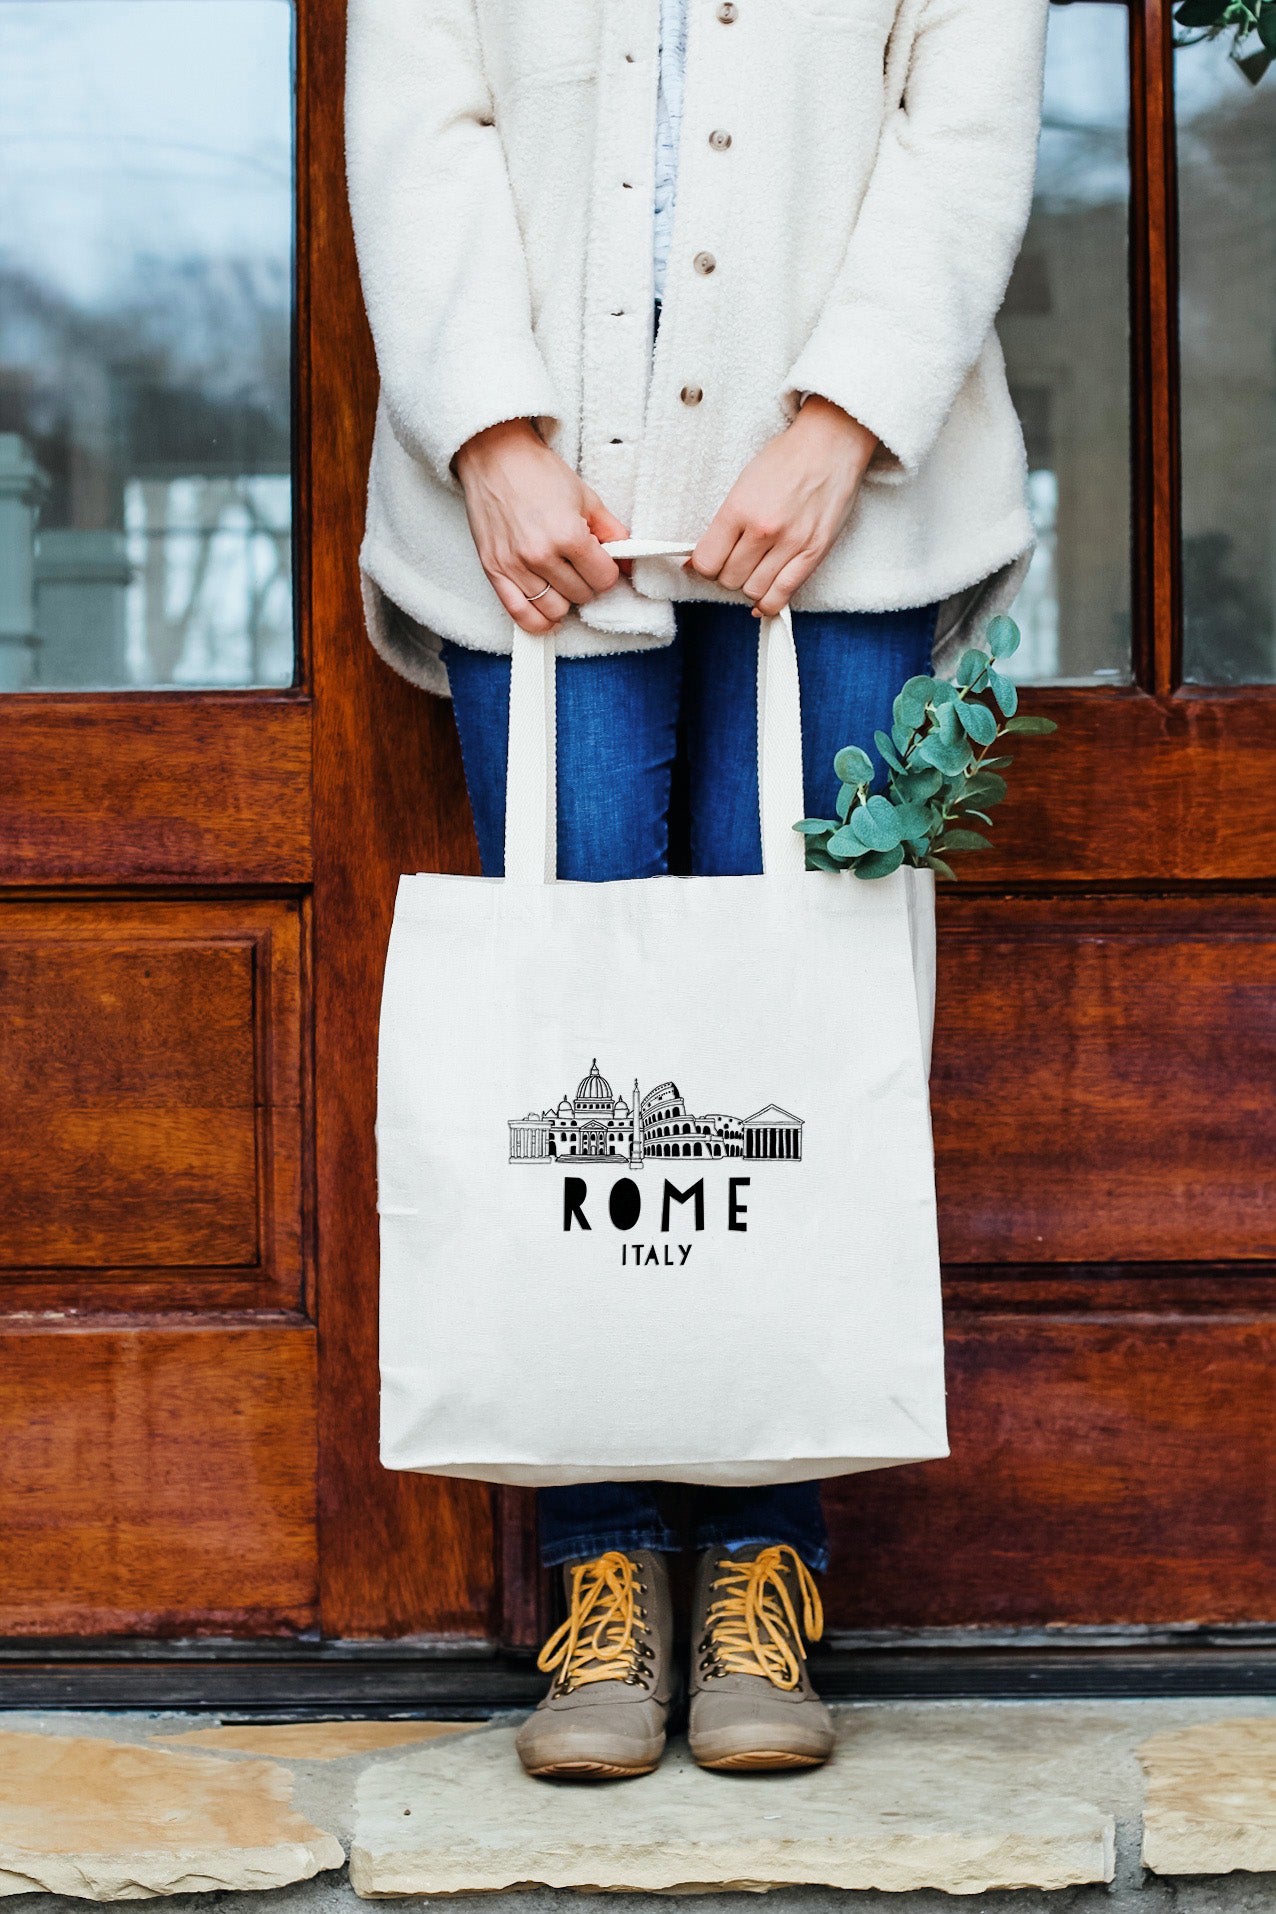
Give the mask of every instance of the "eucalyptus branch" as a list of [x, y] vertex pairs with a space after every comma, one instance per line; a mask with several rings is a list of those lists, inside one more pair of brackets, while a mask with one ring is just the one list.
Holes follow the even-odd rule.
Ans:
[[1007, 735], [1047, 735], [1057, 728], [1049, 718], [1019, 714], [1016, 684], [995, 667], [1018, 648], [1021, 633], [1010, 617], [993, 618], [986, 631], [988, 650], [967, 650], [952, 682], [921, 674], [908, 680], [894, 701], [891, 733], [877, 731], [874, 742], [888, 772], [886, 794], [872, 793], [876, 767], [867, 752], [856, 746], [843, 747], [833, 762], [840, 781], [836, 819], [803, 819], [794, 828], [806, 836], [807, 868], [851, 872], [864, 879], [887, 876], [902, 865], [930, 868], [943, 878], [954, 878], [945, 854], [988, 849], [988, 838], [968, 827], [972, 820], [991, 826], [990, 810], [1006, 796], [1007, 784], [1001, 772], [1014, 762], [1008, 755], [990, 755]]
[[1175, 46], [1185, 47], [1226, 34], [1232, 35], [1230, 57], [1249, 81], [1256, 85], [1276, 58], [1276, 0], [1182, 0], [1174, 14], [1176, 25], [1187, 30], [1176, 37]]

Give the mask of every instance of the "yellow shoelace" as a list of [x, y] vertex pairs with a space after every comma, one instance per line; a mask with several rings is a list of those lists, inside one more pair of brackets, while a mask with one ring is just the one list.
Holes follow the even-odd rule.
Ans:
[[635, 1563], [621, 1551], [610, 1551], [571, 1570], [570, 1614], [542, 1648], [536, 1665], [544, 1674], [557, 1670], [555, 1692], [561, 1694], [594, 1682], [621, 1680], [634, 1684], [644, 1678], [651, 1653], [639, 1625], [647, 1619], [636, 1598], [643, 1590]]
[[[760, 1550], [753, 1559], [721, 1558], [712, 1591], [724, 1590], [710, 1605], [706, 1616], [705, 1659], [706, 1673], [761, 1676], [782, 1690], [792, 1690], [799, 1684], [805, 1651], [803, 1632], [813, 1642], [823, 1635], [823, 1609], [811, 1572], [790, 1545], [773, 1545]], [[801, 1625], [790, 1592], [785, 1558], [789, 1558], [802, 1605]]]

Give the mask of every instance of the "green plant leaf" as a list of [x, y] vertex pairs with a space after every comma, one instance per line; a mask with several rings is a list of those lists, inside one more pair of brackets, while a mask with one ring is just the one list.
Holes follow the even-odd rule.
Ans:
[[970, 745], [964, 734], [951, 743], [933, 735], [926, 737], [917, 748], [916, 755], [921, 762], [932, 766], [946, 777], [953, 777], [964, 771], [972, 756]]
[[811, 837], [833, 832], [838, 827], [834, 821], [809, 818], [801, 820], [793, 826], [795, 831]]
[[808, 842], [806, 850], [806, 868], [828, 872], [839, 873], [843, 870], [844, 866], [836, 861], [824, 850]]
[[1221, 24], [1228, 0], [1182, 0], [1182, 4], [1175, 11], [1174, 18], [1179, 25], [1189, 29], [1205, 28], [1215, 24]]
[[991, 828], [994, 822], [987, 813], [971, 805], [962, 804], [959, 809], [954, 809], [953, 817], [960, 820], [973, 818], [978, 819], [986, 824]]
[[871, 760], [863, 750], [855, 746], [846, 746], [837, 752], [833, 765], [834, 773], [842, 782], [854, 786], [871, 783], [874, 773], [874, 768]]
[[1260, 9], [1257, 21], [1257, 32], [1264, 48], [1270, 56], [1276, 57], [1276, 5], [1269, 4]]
[[1012, 618], [1004, 614], [994, 617], [988, 624], [985, 634], [992, 657], [1000, 659], [1012, 655], [1019, 647], [1021, 636], [1018, 626]]
[[981, 760], [980, 767], [981, 772], [999, 771], [1010, 767], [1014, 761], [1013, 757], [1008, 755], [985, 757]]
[[947, 831], [936, 843], [936, 850], [947, 852], [972, 852], [985, 850], [991, 848], [988, 840], [980, 834], [969, 830], [958, 829]]
[[1044, 736], [1055, 732], [1058, 728], [1056, 722], [1046, 717], [1034, 714], [1020, 714], [1009, 717], [1003, 728], [1004, 733], [1011, 734]]
[[954, 702], [959, 696], [958, 690], [949, 680], [932, 677], [926, 680], [930, 687], [928, 703], [938, 710]]
[[897, 811], [884, 796], [875, 795], [852, 814], [847, 828], [857, 836], [863, 848], [873, 851], [886, 852], [898, 847], [904, 834], [897, 821]]
[[850, 784], [843, 784], [839, 788], [835, 802], [835, 806], [839, 820], [844, 822], [858, 797], [858, 789]]
[[895, 823], [902, 839], [929, 838], [932, 823], [932, 818], [929, 808], [918, 804], [898, 804], [893, 806]]
[[960, 723], [970, 737], [978, 744], [987, 745], [995, 741], [998, 731], [997, 719], [986, 705], [970, 700], [964, 700], [956, 708]]
[[915, 769], [911, 766], [904, 775], [893, 781], [893, 787], [901, 801], [908, 803], [926, 802], [939, 792], [944, 782], [944, 775], [932, 765], [918, 764]]
[[844, 859], [852, 859], [863, 854], [866, 846], [849, 825], [844, 825], [833, 834], [825, 847], [831, 855]]
[[894, 718], [914, 730], [922, 723], [936, 682], [930, 675], [917, 675], [907, 680], [894, 700], [893, 713]]
[[988, 653], [971, 648], [963, 654], [957, 669], [956, 677], [959, 684], [974, 688], [984, 676], [990, 664]]
[[854, 874], [859, 878], [869, 879], [885, 877], [900, 867], [904, 860], [904, 852], [902, 846], [897, 846], [891, 850], [870, 852], [857, 863]]
[[931, 852], [926, 856], [925, 865], [940, 876], [951, 881], [956, 881], [956, 874], [944, 860]]
[[997, 773], [982, 767], [966, 783], [963, 794], [964, 799], [991, 806], [1004, 801], [1008, 788], [1006, 780]]
[[883, 730], [876, 730], [874, 736], [875, 746], [887, 766], [897, 772], [902, 772], [904, 768], [903, 760], [898, 754], [891, 738]]
[[1018, 700], [1017, 689], [1014, 682], [999, 672], [993, 671], [990, 675], [990, 688], [1002, 712], [1008, 717], [1016, 711]]

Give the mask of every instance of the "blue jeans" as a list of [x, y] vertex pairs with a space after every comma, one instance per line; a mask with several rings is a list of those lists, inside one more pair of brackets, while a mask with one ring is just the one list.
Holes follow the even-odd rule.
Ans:
[[[676, 639], [665, 648], [561, 661], [558, 676], [558, 871], [566, 880], [605, 881], [664, 874], [669, 870], [670, 803], [676, 757], [684, 774], [692, 875], [749, 875], [760, 871], [756, 712], [757, 624], [744, 604], [678, 604]], [[904, 679], [928, 670], [937, 607], [886, 613], [795, 613], [801, 695], [805, 800], [808, 815], [833, 817], [839, 784], [832, 760], [842, 745], [859, 744], [874, 756], [873, 730], [889, 728], [892, 702]], [[484, 875], [502, 875], [510, 668], [508, 658], [448, 643], [443, 646]], [[609, 1548], [671, 1550], [680, 1545], [662, 1510], [660, 1483], [604, 1483], [542, 1489], [538, 1498], [542, 1557], [547, 1566], [592, 1557]], [[828, 1548], [817, 1482], [697, 1491], [694, 1546], [744, 1547], [756, 1543], [788, 1543], [817, 1571], [827, 1566]]]

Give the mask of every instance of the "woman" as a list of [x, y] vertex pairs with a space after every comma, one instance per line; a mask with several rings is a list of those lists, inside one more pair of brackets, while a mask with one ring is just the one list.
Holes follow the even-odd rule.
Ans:
[[[347, 106], [350, 190], [360, 265], [382, 380], [362, 566], [372, 642], [412, 681], [453, 697], [484, 873], [502, 872], [511, 621], [558, 644], [559, 876], [600, 882], [666, 872], [674, 752], [684, 764], [695, 874], [760, 870], [754, 686], [758, 616], [795, 606], [807, 812], [832, 815], [834, 752], [888, 724], [894, 691], [1013, 598], [1031, 546], [1023, 450], [993, 326], [1031, 204], [1046, 0], [352, 0]], [[615, 1483], [540, 1492], [543, 1560], [565, 1568], [569, 1615], [540, 1656], [553, 1686], [518, 1740], [533, 1775], [598, 1777], [647, 1773], [659, 1759], [676, 1680], [666, 1555], [679, 1545], [657, 1484]], [[823, 1625], [813, 1574], [827, 1565], [818, 1483], [700, 1492], [689, 1736], [694, 1757], [710, 1768], [794, 1768], [822, 1763], [833, 1745], [830, 1717], [811, 1686], [804, 1651]], [[632, 530], [640, 538], [699, 539], [685, 568], [645, 558], [623, 568], [602, 547]]]

